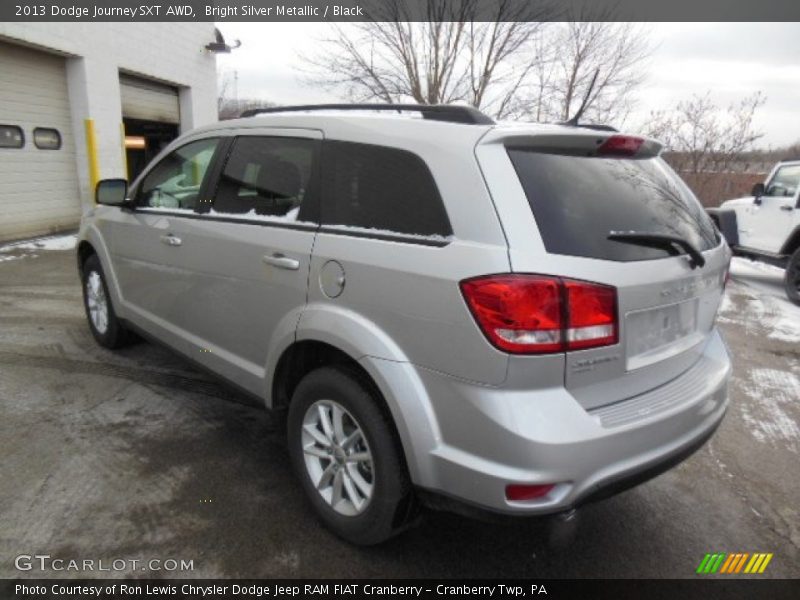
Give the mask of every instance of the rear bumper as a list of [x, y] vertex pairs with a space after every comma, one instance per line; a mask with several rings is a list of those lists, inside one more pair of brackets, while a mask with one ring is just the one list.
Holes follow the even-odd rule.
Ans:
[[[414, 483], [422, 488], [493, 512], [522, 515], [555, 513], [607, 496], [647, 480], [684, 460], [708, 440], [724, 418], [728, 401], [727, 388], [731, 367], [727, 349], [716, 330], [711, 336], [698, 363], [676, 379], [648, 393], [607, 407], [588, 412], [562, 387], [531, 392], [484, 387], [427, 371], [417, 370], [436, 419], [437, 440], [424, 452], [418, 447], [408, 456]], [[522, 502], [510, 502], [504, 495], [508, 484], [557, 484], [544, 498]]]

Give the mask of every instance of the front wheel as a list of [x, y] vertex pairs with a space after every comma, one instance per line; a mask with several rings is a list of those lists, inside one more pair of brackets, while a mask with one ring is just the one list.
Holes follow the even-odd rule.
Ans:
[[792, 255], [787, 265], [784, 280], [785, 291], [789, 299], [796, 304], [800, 304], [800, 247]]
[[368, 545], [379, 543], [401, 531], [413, 512], [414, 500], [401, 448], [388, 416], [382, 408], [376, 394], [354, 374], [338, 368], [324, 367], [307, 374], [295, 389], [289, 409], [287, 438], [293, 466], [311, 503], [321, 520], [339, 536], [355, 544]]
[[94, 254], [87, 259], [82, 268], [83, 280], [83, 296], [85, 309], [90, 330], [96, 341], [102, 346], [113, 349], [120, 347], [129, 342], [131, 336], [116, 316], [111, 301], [103, 270], [98, 257]]

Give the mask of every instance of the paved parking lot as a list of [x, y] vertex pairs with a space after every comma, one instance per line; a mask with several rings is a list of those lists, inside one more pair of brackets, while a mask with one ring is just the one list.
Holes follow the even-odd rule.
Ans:
[[[144, 342], [114, 354], [95, 345], [85, 324], [73, 252], [29, 248], [0, 250], [0, 470], [0, 577], [41, 576], [38, 572], [19, 573], [13, 559], [19, 554], [45, 554], [64, 559], [192, 559], [195, 570], [172, 574], [193, 577], [691, 577], [705, 552], [774, 552], [766, 577], [800, 577], [800, 311], [783, 298], [778, 271], [737, 262], [720, 319], [735, 360], [731, 411], [716, 436], [702, 450], [678, 468], [632, 491], [584, 509], [569, 523], [536, 520], [484, 523], [444, 513], [428, 513], [419, 527], [380, 547], [360, 550], [339, 541], [317, 524], [290, 472], [287, 453], [264, 412], [241, 404], [237, 392], [205, 375], [168, 351]], [[45, 576], [74, 576], [78, 574], [48, 571]]]

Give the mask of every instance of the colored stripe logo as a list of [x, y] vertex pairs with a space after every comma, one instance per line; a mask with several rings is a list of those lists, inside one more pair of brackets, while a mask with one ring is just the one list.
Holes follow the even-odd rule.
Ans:
[[773, 553], [706, 553], [695, 573], [700, 574], [760, 574], [765, 572], [767, 566], [773, 557]]

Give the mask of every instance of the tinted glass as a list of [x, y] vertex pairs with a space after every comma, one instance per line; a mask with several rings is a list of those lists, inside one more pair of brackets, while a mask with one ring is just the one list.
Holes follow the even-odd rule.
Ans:
[[24, 145], [24, 135], [22, 130], [20, 127], [12, 125], [0, 125], [0, 148], [22, 148]]
[[325, 142], [322, 177], [323, 202], [321, 211], [323, 223], [417, 235], [450, 235], [452, 230], [432, 175], [423, 160], [410, 152], [377, 146], [340, 142]]
[[190, 143], [172, 152], [158, 163], [143, 180], [140, 186], [138, 205], [147, 207], [192, 212], [197, 205], [199, 193], [204, 179], [218, 142], [218, 139], [205, 139]]
[[33, 134], [34, 145], [39, 149], [52, 150], [57, 150], [61, 148], [61, 136], [58, 130], [51, 128], [35, 128]]
[[800, 165], [787, 165], [779, 168], [767, 187], [766, 196], [794, 196], [800, 182]]
[[661, 158], [627, 159], [570, 156], [544, 153], [521, 148], [510, 148], [508, 151], [534, 214], [547, 251], [551, 253], [623, 261], [630, 261], [660, 258], [678, 251], [639, 246], [606, 239], [612, 231], [657, 233], [684, 238], [700, 251], [712, 248], [718, 243], [715, 227], [689, 189]]
[[292, 221], [298, 220], [300, 209], [308, 194], [317, 142], [308, 139], [257, 137], [242, 137], [237, 139], [221, 176], [212, 207], [212, 213], [240, 215]]

